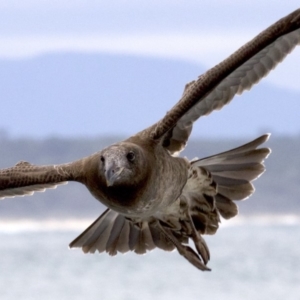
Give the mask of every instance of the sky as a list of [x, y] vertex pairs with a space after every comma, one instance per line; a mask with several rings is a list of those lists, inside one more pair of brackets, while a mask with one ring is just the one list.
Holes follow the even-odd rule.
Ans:
[[[226, 57], [254, 36], [271, 24], [299, 7], [299, 1], [293, 0], [285, 1], [279, 0], [269, 1], [247, 0], [243, 1], [231, 0], [212, 0], [208, 1], [190, 0], [154, 0], [150, 1], [130, 0], [91, 1], [77, 0], [14, 0], [0, 1], [0, 61], [23, 61], [45, 55], [68, 52], [81, 53], [86, 55], [98, 53], [152, 57], [178, 60], [201, 65], [208, 69]], [[265, 79], [265, 83], [300, 94], [300, 46], [294, 52]], [[117, 132], [118, 127], [111, 130]], [[32, 131], [33, 137], [36, 132]]]

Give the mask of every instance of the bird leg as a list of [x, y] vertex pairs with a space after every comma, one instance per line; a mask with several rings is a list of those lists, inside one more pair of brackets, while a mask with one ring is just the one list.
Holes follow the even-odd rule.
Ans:
[[205, 264], [207, 264], [207, 263], [210, 258], [210, 253], [207, 245], [205, 241], [196, 229], [191, 215], [189, 211], [188, 210], [187, 215], [191, 229], [191, 237], [193, 241], [198, 253], [202, 258]]
[[210, 270], [201, 260], [200, 256], [191, 248], [180, 243], [172, 233], [171, 230], [164, 227], [158, 221], [159, 228], [162, 232], [174, 245], [177, 249], [180, 255], [181, 255], [186, 258], [189, 262], [197, 268], [203, 271], [210, 271]]

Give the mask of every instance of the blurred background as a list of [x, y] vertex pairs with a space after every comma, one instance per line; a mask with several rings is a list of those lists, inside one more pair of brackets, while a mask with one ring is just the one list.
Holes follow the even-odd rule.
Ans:
[[[44, 0], [0, 1], [0, 168], [8, 167], [23, 159], [36, 164], [61, 163], [81, 158], [129, 136], [156, 122], [179, 100], [185, 85], [226, 57], [272, 23], [299, 7], [299, 1], [239, 1], [235, 0], [207, 1], [121, 1]], [[205, 296], [211, 299], [295, 299], [299, 296], [300, 210], [299, 188], [300, 166], [300, 106], [300, 46], [285, 61], [249, 92], [237, 97], [223, 109], [199, 120], [195, 125], [187, 148], [183, 154], [190, 158], [208, 156], [243, 144], [268, 131], [273, 134], [267, 145], [273, 152], [266, 162], [267, 171], [255, 184], [257, 190], [249, 200], [239, 203], [240, 216], [222, 224], [216, 236], [206, 238], [213, 257], [209, 265], [214, 269], [212, 273], [200, 273], [175, 253], [171, 254], [156, 250], [142, 257], [131, 253], [111, 258], [106, 254], [86, 256], [79, 250], [69, 251], [66, 245], [89, 225], [105, 208], [90, 196], [83, 186], [72, 184], [29, 197], [2, 200], [0, 204], [0, 292], [5, 299], [80, 299], [84, 297], [92, 299], [172, 299], [187, 297], [192, 299]]]

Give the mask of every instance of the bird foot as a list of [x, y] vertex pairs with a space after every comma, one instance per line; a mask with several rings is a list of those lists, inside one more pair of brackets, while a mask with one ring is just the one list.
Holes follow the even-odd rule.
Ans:
[[[178, 252], [184, 257], [193, 265], [197, 268], [203, 271], [211, 271], [211, 269], [206, 266], [201, 260], [201, 259], [197, 253], [191, 248], [188, 246], [182, 245], [181, 243], [181, 247], [177, 247]], [[198, 249], [197, 250], [198, 252]]]
[[[181, 255], [186, 258], [189, 262], [197, 268], [203, 271], [208, 271], [212, 270], [210, 269], [205, 265], [208, 260], [209, 256], [209, 252], [205, 243], [204, 241], [204, 245], [200, 239], [198, 244], [195, 243], [197, 250], [201, 256], [199, 256], [193, 249], [188, 246], [183, 245], [172, 233], [170, 230], [164, 227], [159, 223], [159, 227], [162, 232], [174, 245], [177, 249], [180, 255]], [[205, 260], [202, 263], [201, 257]]]

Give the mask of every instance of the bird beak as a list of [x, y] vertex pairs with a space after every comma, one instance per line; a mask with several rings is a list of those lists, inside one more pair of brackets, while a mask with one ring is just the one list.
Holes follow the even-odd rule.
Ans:
[[119, 176], [122, 172], [124, 169], [124, 167], [121, 168], [116, 166], [117, 165], [113, 164], [107, 168], [105, 172], [105, 176], [107, 185], [108, 187], [113, 186], [114, 183]]

